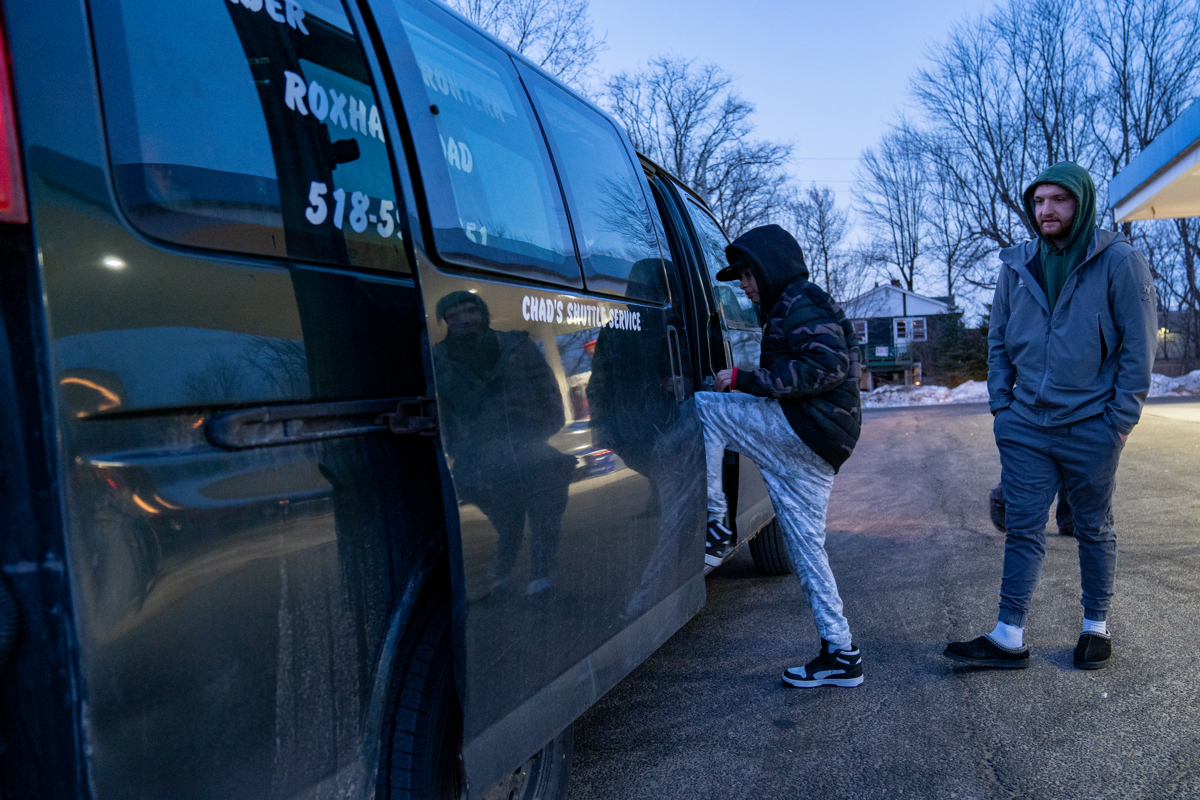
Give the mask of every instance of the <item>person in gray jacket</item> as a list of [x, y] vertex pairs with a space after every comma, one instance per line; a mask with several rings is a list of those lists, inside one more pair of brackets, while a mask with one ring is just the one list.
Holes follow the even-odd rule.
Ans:
[[1024, 192], [1024, 209], [1039, 231], [1039, 238], [1001, 251], [1001, 265], [990, 319], [988, 384], [995, 436], [1001, 458], [1006, 538], [998, 624], [992, 632], [967, 642], [951, 642], [944, 651], [948, 658], [975, 666], [1025, 668], [1030, 660], [1023, 626], [1045, 553], [1045, 528], [1050, 504], [1061, 487], [1065, 487], [1072, 510], [1081, 571], [1083, 627], [1074, 655], [1075, 667], [1095, 670], [1108, 664], [1112, 645], [1106, 621], [1113, 593], [1117, 549], [1111, 502], [1120, 452], [1139, 418], [1151, 381], [1157, 323], [1154, 283], [1145, 260], [1120, 233], [1096, 229], [1095, 185], [1086, 171], [1072, 162], [1061, 162], [1041, 173]]

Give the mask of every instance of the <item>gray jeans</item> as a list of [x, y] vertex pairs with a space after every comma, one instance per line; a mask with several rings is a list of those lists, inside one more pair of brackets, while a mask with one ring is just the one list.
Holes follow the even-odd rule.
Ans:
[[1001, 410], [994, 419], [994, 432], [1001, 459], [1007, 530], [999, 619], [1008, 624], [1022, 626], [1038, 581], [1045, 552], [1045, 531], [1049, 508], [1061, 485], [1068, 494], [1078, 545], [1084, 617], [1091, 620], [1105, 620], [1112, 599], [1117, 555], [1116, 532], [1113, 522], [1112, 497], [1119, 458], [1123, 445], [1116, 430], [1100, 414], [1066, 426], [1043, 427], [1028, 421], [1011, 409]]
[[834, 477], [833, 468], [806, 445], [792, 429], [777, 401], [738, 392], [723, 393], [697, 392], [694, 398], [704, 434], [708, 481], [708, 506], [710, 518], [722, 518], [728, 509], [722, 483], [722, 462], [726, 448], [754, 460], [764, 478], [788, 551], [807, 598], [820, 636], [840, 649], [852, 645], [851, 634], [824, 546], [826, 514]]

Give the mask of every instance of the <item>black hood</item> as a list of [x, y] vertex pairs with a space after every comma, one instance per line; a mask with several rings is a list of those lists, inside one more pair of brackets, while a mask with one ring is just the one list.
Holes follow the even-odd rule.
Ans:
[[741, 235], [726, 247], [726, 254], [730, 264], [736, 266], [742, 263], [748, 263], [754, 273], [760, 296], [760, 308], [771, 309], [782, 295], [787, 286], [798, 278], [808, 278], [809, 274], [800, 245], [791, 234], [778, 225], [771, 224], [754, 228]]

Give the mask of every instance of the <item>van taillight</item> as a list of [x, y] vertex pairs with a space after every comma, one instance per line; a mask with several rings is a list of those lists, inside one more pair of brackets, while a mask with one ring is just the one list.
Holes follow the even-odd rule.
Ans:
[[0, 28], [0, 222], [25, 223], [29, 221], [23, 178], [20, 149], [17, 138], [8, 46], [2, 28]]

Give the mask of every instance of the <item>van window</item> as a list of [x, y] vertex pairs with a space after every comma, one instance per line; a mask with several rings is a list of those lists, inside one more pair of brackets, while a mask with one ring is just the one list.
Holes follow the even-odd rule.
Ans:
[[741, 289], [738, 281], [716, 281], [716, 273], [728, 263], [725, 251], [728, 240], [715, 220], [691, 198], [687, 197], [685, 203], [699, 239], [711, 281], [729, 327], [756, 330], [760, 328], [754, 305]]
[[665, 300], [662, 258], [642, 184], [644, 179], [636, 168], [618, 131], [606, 117], [535, 72], [522, 67], [522, 79], [531, 87], [536, 107], [550, 141], [567, 195], [576, 241], [583, 259], [587, 289], [653, 302]]
[[399, 0], [395, 4], [420, 74], [422, 97], [410, 107], [409, 114], [433, 114], [439, 141], [416, 141], [418, 157], [427, 184], [447, 186], [448, 192], [429, 191], [427, 196], [436, 248], [442, 258], [466, 265], [509, 272], [561, 284], [581, 286], [580, 267], [570, 235], [562, 196], [542, 135], [510, 58], [499, 48], [435, 6], [421, 7]]
[[192, 246], [406, 272], [388, 138], [362, 49], [339, 0], [190, 0], [168, 3], [157, 0], [96, 0], [94, 20], [114, 182], [120, 206], [134, 225], [154, 238]]

